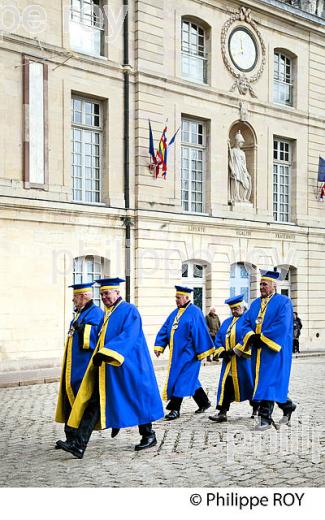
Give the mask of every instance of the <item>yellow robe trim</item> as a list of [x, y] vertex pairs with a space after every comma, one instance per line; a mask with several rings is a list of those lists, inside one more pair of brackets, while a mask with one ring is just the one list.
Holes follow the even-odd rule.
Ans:
[[155, 346], [154, 349], [154, 351], [160, 352], [164, 352], [165, 348], [160, 346]]
[[65, 379], [65, 368], [67, 352], [68, 337], [66, 340], [64, 353], [63, 357], [61, 374], [59, 390], [58, 399], [55, 416], [55, 421], [61, 423], [65, 423], [64, 407], [63, 400], [63, 382]]
[[220, 353], [224, 351], [225, 350], [224, 347], [220, 347], [214, 351], [214, 357], [218, 357]]
[[[235, 400], [240, 402], [240, 394], [238, 376], [237, 365], [237, 361], [236, 356], [233, 356], [227, 363], [222, 382], [221, 392], [218, 404], [220, 406], [222, 405], [224, 397], [224, 389], [226, 380], [231, 368], [234, 389], [235, 395]], [[228, 328], [232, 327], [231, 328], [230, 336], [226, 334], [226, 346], [225, 351], [232, 350], [236, 347], [236, 322], [238, 319], [238, 317], [234, 317]]]
[[105, 363], [101, 363], [103, 364], [99, 367], [99, 383], [100, 405], [100, 425], [101, 429], [105, 429], [106, 423], [106, 368]]
[[168, 401], [167, 392], [168, 384], [170, 373], [172, 361], [173, 349], [173, 343], [175, 331], [177, 330], [179, 321], [181, 317], [188, 307], [187, 305], [187, 307], [179, 309], [177, 315], [176, 315], [172, 326], [170, 339], [169, 346], [169, 357], [166, 383], [165, 383], [162, 395], [162, 399], [166, 401], [167, 399]]
[[254, 332], [252, 331], [248, 331], [243, 340], [243, 344], [244, 348], [245, 348], [249, 339], [253, 334], [254, 336]]
[[230, 369], [230, 363], [228, 363], [225, 370], [222, 382], [220, 398], [218, 404], [220, 406], [222, 405], [224, 397], [224, 391], [225, 383], [229, 373]]
[[[111, 315], [121, 302], [112, 309], [108, 309], [99, 336], [97, 344], [90, 361], [80, 387], [70, 414], [67, 425], [74, 428], [78, 428], [86, 408], [91, 397], [95, 386], [96, 374], [97, 367], [95, 367], [92, 361], [93, 357], [97, 353], [101, 346], [103, 347], [108, 323]], [[100, 427], [105, 429], [106, 419], [106, 389], [105, 385], [106, 381], [106, 367], [104, 362], [99, 368], [98, 372], [100, 399]]]
[[265, 336], [263, 335], [265, 334], [261, 334], [261, 339], [268, 347], [274, 351], [278, 352], [280, 351], [282, 347], [278, 344]]
[[214, 353], [215, 349], [213, 346], [212, 348], [211, 348], [207, 351], [206, 351], [203, 353], [197, 355], [197, 359], [200, 360], [204, 359], [205, 358]]
[[251, 349], [246, 347], [245, 347], [239, 343], [234, 347], [234, 349], [237, 353], [237, 350], [241, 355], [241, 357], [246, 358], [252, 357], [251, 356]]
[[235, 401], [239, 402], [240, 400], [240, 392], [238, 376], [237, 365], [237, 358], [235, 354], [231, 359], [231, 367], [233, 383], [235, 396]]
[[259, 373], [260, 367], [261, 353], [262, 349], [260, 348], [258, 349], [257, 350], [256, 364], [255, 379], [255, 383], [254, 385], [253, 398], [256, 392], [259, 380]]
[[89, 349], [90, 347], [90, 342], [91, 326], [90, 324], [86, 324], [84, 329], [83, 342], [83, 349]]
[[[73, 336], [68, 335], [66, 339], [64, 353], [63, 357], [58, 399], [55, 417], [55, 422], [66, 423], [66, 418], [64, 413], [63, 390], [64, 385], [71, 407], [73, 405], [75, 398], [71, 385], [71, 378], [72, 356], [72, 344]], [[77, 312], [74, 318], [74, 323], [78, 318], [80, 316], [80, 312]], [[63, 380], [66, 383], [63, 385]]]
[[124, 362], [124, 356], [123, 356], [117, 352], [110, 349], [104, 348], [99, 348], [99, 353], [103, 355], [114, 359], [112, 361], [108, 361], [104, 360], [104, 363], [109, 364], [115, 366], [121, 366]]

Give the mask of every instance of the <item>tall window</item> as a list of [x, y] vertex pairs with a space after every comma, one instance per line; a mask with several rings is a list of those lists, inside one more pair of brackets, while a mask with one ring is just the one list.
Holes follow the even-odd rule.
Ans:
[[207, 83], [207, 63], [206, 40], [206, 35], [204, 29], [198, 25], [189, 21], [183, 20], [182, 23], [182, 77], [191, 81], [203, 83]]
[[102, 2], [99, 0], [71, 0], [70, 33], [70, 39], [71, 47], [77, 51], [83, 53], [96, 56], [100, 56], [104, 54], [103, 50], [104, 46], [104, 18], [102, 8]]
[[183, 119], [182, 124], [181, 171], [181, 194], [182, 206], [185, 211], [196, 213], [202, 213], [204, 210], [204, 194], [206, 151], [206, 130], [204, 122]]
[[248, 304], [250, 300], [250, 272], [246, 267], [244, 263], [237, 263], [231, 265], [230, 272], [230, 297], [232, 297], [240, 294], [244, 294], [244, 299]]
[[290, 142], [278, 139], [274, 139], [273, 158], [273, 213], [275, 221], [284, 222], [288, 222], [290, 219], [290, 186], [292, 153], [291, 149], [292, 147]]
[[274, 55], [274, 87], [273, 85], [274, 92], [273, 94], [274, 102], [286, 105], [293, 106], [293, 63], [292, 59], [285, 55], [279, 52], [275, 52]]
[[72, 98], [72, 167], [73, 189], [73, 200], [84, 202], [100, 202], [101, 180], [102, 135], [102, 120], [101, 107], [99, 103], [94, 101], [77, 98]]
[[193, 288], [193, 303], [203, 310], [205, 306], [205, 274], [206, 266], [201, 264], [192, 261], [182, 264], [182, 277], [184, 280], [184, 285]]
[[[73, 284], [77, 284], [91, 282], [102, 277], [103, 271], [103, 260], [100, 258], [92, 256], [88, 256], [84, 257], [79, 257], [74, 259], [73, 266]], [[99, 287], [93, 287], [93, 296], [94, 302], [98, 305], [100, 305], [100, 300]]]

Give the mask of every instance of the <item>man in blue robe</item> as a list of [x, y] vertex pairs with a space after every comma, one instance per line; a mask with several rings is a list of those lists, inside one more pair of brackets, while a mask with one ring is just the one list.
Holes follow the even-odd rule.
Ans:
[[248, 352], [251, 348], [252, 356], [252, 366], [254, 382], [253, 400], [260, 401], [259, 412], [259, 423], [255, 429], [261, 431], [268, 429], [273, 423], [272, 414], [275, 401], [283, 411], [283, 417], [279, 423], [290, 423], [291, 414], [297, 406], [288, 398], [288, 390], [292, 358], [293, 324], [293, 310], [291, 301], [288, 297], [276, 293], [276, 283], [279, 276], [279, 272], [267, 271], [261, 276], [260, 289], [261, 297], [256, 299], [252, 304], [248, 312], [244, 314], [242, 329], [242, 350]]
[[171, 411], [165, 416], [165, 420], [173, 420], [179, 418], [181, 405], [184, 397], [192, 395], [199, 408], [194, 413], [202, 413], [211, 406], [210, 402], [198, 379], [202, 359], [207, 357], [214, 352], [214, 345], [208, 330], [202, 311], [190, 302], [190, 296], [193, 289], [176, 285], [176, 302], [177, 308], [170, 314], [158, 333], [155, 342], [154, 352], [158, 358], [169, 345], [169, 359], [167, 380], [163, 392], [163, 399], [168, 400], [167, 409]]
[[134, 447], [138, 451], [155, 446], [157, 442], [155, 433], [152, 429], [152, 421], [160, 419], [163, 415], [163, 408], [151, 359], [143, 332], [141, 317], [135, 306], [124, 301], [120, 298], [119, 284], [125, 280], [118, 278], [96, 280], [100, 285], [101, 298], [107, 310], [96, 348], [81, 385], [69, 417], [68, 425], [75, 429], [73, 441], [61, 443], [62, 448], [78, 458], [82, 458], [92, 432], [96, 426], [100, 429], [112, 428], [112, 437], [116, 436], [121, 428], [137, 426], [142, 437], [140, 443]]
[[[104, 312], [92, 302], [92, 288], [93, 282], [90, 283], [76, 284], [69, 287], [73, 287], [73, 301], [75, 313], [74, 317], [70, 324], [65, 346], [57, 407], [55, 418], [56, 422], [65, 423], [65, 433], [67, 439], [71, 439], [71, 428], [66, 424], [83, 378], [94, 350], [97, 344], [98, 334], [104, 318]], [[61, 441], [57, 441], [56, 448], [60, 448]]]
[[[215, 343], [215, 355], [223, 360], [219, 381], [217, 396], [217, 409], [220, 412], [208, 418], [218, 423], [227, 421], [227, 413], [233, 401], [238, 401], [251, 400], [253, 393], [253, 382], [250, 359], [246, 356], [242, 355], [242, 352], [237, 350], [235, 345], [239, 344], [241, 336], [241, 326], [245, 309], [244, 295], [241, 294], [225, 300], [225, 304], [229, 305], [232, 316], [224, 320], [216, 336]], [[258, 405], [253, 403], [253, 413], [254, 407], [258, 408]]]

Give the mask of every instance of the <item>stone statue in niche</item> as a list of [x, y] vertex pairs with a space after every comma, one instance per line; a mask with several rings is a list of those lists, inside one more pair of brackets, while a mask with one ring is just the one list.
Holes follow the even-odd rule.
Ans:
[[230, 147], [230, 143], [228, 140], [229, 156], [230, 186], [230, 202], [233, 204], [239, 202], [250, 202], [252, 187], [251, 175], [248, 172], [246, 164], [246, 156], [243, 150], [241, 149], [245, 141], [239, 129], [235, 136], [235, 143], [233, 148]]

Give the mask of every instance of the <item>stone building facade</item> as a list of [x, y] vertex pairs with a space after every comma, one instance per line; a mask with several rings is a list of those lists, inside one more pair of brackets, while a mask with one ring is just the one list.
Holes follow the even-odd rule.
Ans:
[[[28, 2], [21, 0], [12, 11], [2, 11], [2, 37], [0, 42], [1, 92], [0, 234], [1, 240], [0, 270], [4, 286], [1, 294], [0, 365], [3, 369], [34, 365], [59, 359], [72, 309], [69, 284], [106, 275], [130, 275], [130, 299], [140, 308], [149, 344], [174, 303], [174, 284], [181, 281], [194, 287], [195, 301], [206, 311], [213, 302], [222, 318], [228, 316], [223, 299], [241, 290], [249, 301], [258, 295], [259, 268], [280, 269], [283, 277], [279, 290], [291, 297], [303, 323], [303, 348], [322, 348], [325, 344], [325, 320], [323, 316], [325, 280], [325, 204], [319, 200], [318, 165], [320, 156], [325, 156], [325, 21], [319, 11], [275, 0], [219, 1], [138, 0], [134, 2], [110, 1], [108, 6], [97, 0], [38, 1], [38, 12], [32, 12]], [[244, 140], [241, 147], [252, 188], [246, 199], [234, 201], [230, 195], [230, 154], [239, 132]], [[169, 137], [180, 127], [174, 145], [169, 149], [167, 177], [155, 177], [149, 167], [148, 122], [150, 118], [156, 147], [167, 119]], [[125, 59], [125, 18], [128, 22], [128, 64]], [[129, 136], [124, 123], [126, 98], [128, 102]], [[126, 161], [130, 175], [125, 179]]]

